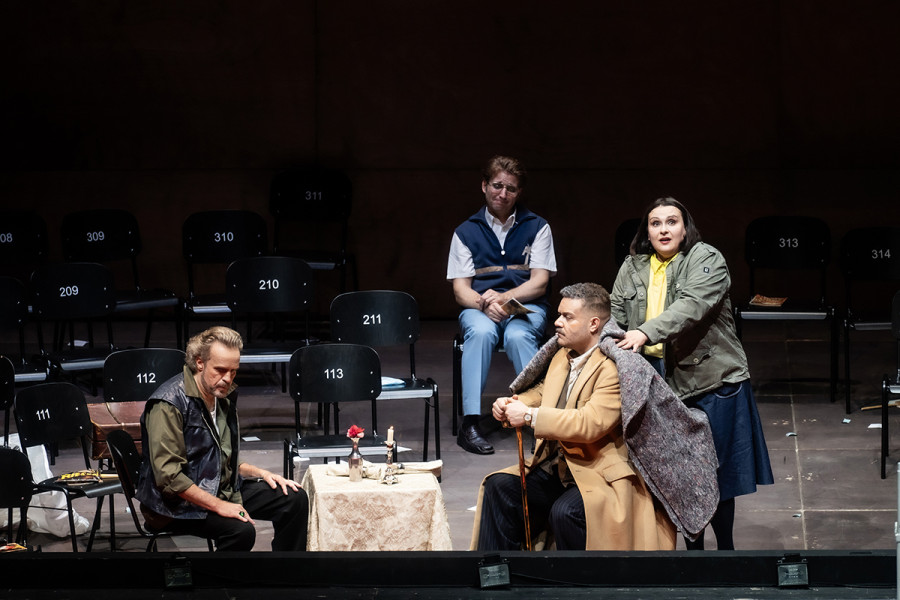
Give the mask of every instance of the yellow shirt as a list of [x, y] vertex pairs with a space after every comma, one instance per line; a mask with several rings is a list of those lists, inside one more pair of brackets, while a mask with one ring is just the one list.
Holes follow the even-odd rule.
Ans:
[[[647, 294], [647, 301], [646, 322], [660, 315], [665, 310], [666, 290], [666, 269], [669, 263], [674, 259], [677, 253], [662, 263], [657, 257], [654, 252], [650, 257], [650, 279]], [[663, 359], [663, 344], [659, 343], [654, 345], [644, 347], [643, 352], [645, 355]]]

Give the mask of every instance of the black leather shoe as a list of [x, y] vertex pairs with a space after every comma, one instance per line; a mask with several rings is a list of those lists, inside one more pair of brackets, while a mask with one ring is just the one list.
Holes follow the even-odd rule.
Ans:
[[494, 454], [494, 447], [486, 440], [481, 435], [476, 425], [461, 426], [457, 439], [457, 444], [468, 452], [481, 455]]

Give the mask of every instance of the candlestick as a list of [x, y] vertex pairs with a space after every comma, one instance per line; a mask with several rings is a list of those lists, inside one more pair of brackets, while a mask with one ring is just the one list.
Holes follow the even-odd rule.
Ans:
[[388, 430], [387, 440], [387, 444], [393, 444], [394, 440], [394, 427], [390, 426]]
[[[381, 483], [388, 485], [392, 485], [399, 482], [399, 480], [396, 475], [395, 468], [393, 464], [393, 455], [394, 445], [392, 441], [386, 442], [386, 462], [381, 479]], [[393, 428], [389, 429], [389, 434], [392, 433]]]

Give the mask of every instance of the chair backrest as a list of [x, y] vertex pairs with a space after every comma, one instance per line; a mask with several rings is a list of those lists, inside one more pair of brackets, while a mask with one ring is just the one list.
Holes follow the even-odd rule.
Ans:
[[900, 228], [888, 227], [871, 227], [849, 230], [841, 240], [840, 259], [842, 271], [847, 279], [880, 281], [887, 280], [900, 280]]
[[[8, 274], [22, 278], [27, 278], [32, 268], [45, 260], [48, 253], [48, 243], [46, 223], [36, 212], [24, 210], [1, 210], [0, 215], [0, 264]], [[21, 271], [11, 272], [6, 270], [17, 266]]]
[[26, 454], [18, 449], [0, 446], [0, 508], [28, 507], [34, 491], [31, 464]]
[[65, 215], [62, 221], [61, 230], [63, 258], [67, 261], [77, 261], [107, 263], [119, 261], [128, 261], [131, 267], [134, 288], [140, 289], [137, 257], [143, 248], [138, 223], [134, 215], [124, 209], [94, 209], [73, 212]]
[[31, 280], [34, 315], [41, 320], [59, 320], [88, 319], [108, 316], [115, 309], [116, 297], [112, 273], [108, 268], [97, 263], [63, 263], [44, 266], [35, 271]]
[[121, 209], [96, 209], [77, 211], [64, 215], [61, 226], [63, 258], [68, 261], [106, 262], [132, 259], [140, 253], [142, 246], [137, 219], [128, 211]]
[[86, 438], [90, 434], [92, 427], [89, 413], [83, 392], [76, 385], [66, 382], [51, 382], [26, 387], [18, 391], [14, 402], [16, 423], [22, 446], [26, 448], [41, 445], [51, 445], [61, 441], [77, 439], [81, 441], [84, 456], [85, 468], [90, 468], [90, 460], [87, 450]]
[[747, 226], [745, 241], [746, 259], [751, 268], [786, 269], [823, 269], [829, 264], [831, 252], [831, 241], [829, 228], [824, 221], [816, 217], [794, 216], [769, 216], [756, 219]]
[[313, 297], [313, 271], [306, 262], [298, 258], [271, 256], [237, 259], [229, 265], [226, 272], [226, 302], [234, 313], [268, 312], [272, 313], [303, 312], [309, 310]]
[[[825, 306], [827, 269], [831, 255], [831, 242], [830, 231], [826, 223], [819, 218], [802, 216], [768, 216], [756, 219], [749, 224], [746, 230], [745, 245], [745, 257], [749, 267], [751, 295], [757, 293], [757, 269], [766, 269], [773, 273], [786, 270], [814, 272], [818, 274], [818, 304]], [[788, 281], [783, 276], [779, 284], [783, 287], [790, 282], [792, 289], [798, 289], [796, 275], [792, 275]], [[767, 291], [769, 295], [791, 295], [780, 290]], [[801, 293], [808, 288], [804, 287], [799, 288]]]
[[364, 401], [374, 400], [381, 392], [381, 370], [379, 357], [373, 349], [367, 346], [354, 344], [319, 344], [300, 348], [293, 353], [290, 361], [289, 392], [295, 402], [307, 402], [326, 403]]
[[890, 227], [867, 227], [849, 230], [841, 240], [840, 255], [840, 263], [845, 285], [845, 298], [847, 309], [853, 313], [853, 292], [854, 284], [865, 281], [870, 282], [900, 281], [900, 228]]
[[614, 239], [614, 254], [617, 267], [621, 265], [630, 253], [630, 247], [641, 221], [640, 217], [623, 221], [616, 229]]
[[228, 264], [236, 259], [253, 256], [260, 256], [266, 253], [268, 244], [266, 222], [257, 212], [241, 210], [211, 210], [192, 214], [185, 220], [182, 230], [183, 254], [189, 265], [198, 264]]
[[352, 182], [342, 170], [310, 167], [289, 169], [278, 173], [273, 177], [270, 192], [270, 211], [275, 221], [274, 244], [273, 252], [278, 253], [285, 240], [282, 231], [282, 225], [289, 221], [303, 221], [311, 223], [336, 223], [341, 226], [340, 247], [342, 251], [346, 248], [347, 226], [352, 204]]
[[418, 340], [420, 333], [419, 313], [416, 301], [409, 293], [387, 290], [367, 291], [348, 292], [338, 295], [332, 302], [330, 310], [332, 339], [336, 342], [358, 344], [375, 347], [413, 344]]
[[129, 501], [134, 497], [139, 475], [142, 458], [131, 435], [124, 430], [119, 429], [108, 432], [106, 440], [114, 466], [124, 493]]
[[103, 371], [104, 380], [103, 389], [104, 400], [108, 402], [125, 402], [146, 401], [159, 386], [175, 375], [181, 374], [185, 361], [185, 353], [179, 349], [159, 348], [137, 348], [117, 351], [111, 354], [105, 359]]

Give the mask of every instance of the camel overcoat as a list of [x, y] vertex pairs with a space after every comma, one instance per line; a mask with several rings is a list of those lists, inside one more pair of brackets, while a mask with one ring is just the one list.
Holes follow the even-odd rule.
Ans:
[[[549, 457], [553, 447], [552, 440], [558, 440], [563, 450], [567, 467], [574, 478], [584, 500], [587, 529], [587, 550], [671, 550], [675, 548], [676, 529], [663, 509], [656, 510], [651, 493], [630, 461], [623, 436], [618, 376], [616, 364], [595, 347], [573, 386], [564, 409], [557, 409], [556, 405], [568, 377], [567, 349], [562, 349], [553, 357], [544, 380], [517, 396], [527, 406], [540, 407], [534, 431], [536, 442], [534, 455], [525, 461], [528, 472]], [[484, 487], [483, 481], [478, 496], [471, 548], [477, 549]], [[519, 475], [518, 464], [500, 472]]]

